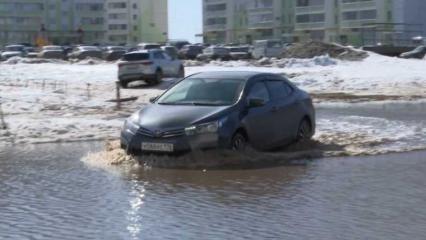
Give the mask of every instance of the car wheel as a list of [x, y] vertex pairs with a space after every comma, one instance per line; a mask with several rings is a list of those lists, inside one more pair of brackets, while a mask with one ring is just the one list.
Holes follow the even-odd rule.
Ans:
[[302, 141], [311, 139], [312, 135], [312, 129], [311, 125], [307, 119], [305, 117], [301, 122], [299, 126], [298, 132], [297, 135], [297, 141]]
[[185, 76], [185, 71], [183, 66], [181, 66], [179, 70], [178, 77], [180, 78], [184, 78]]
[[120, 84], [123, 89], [129, 88], [128, 87], [128, 82], [121, 81]]
[[231, 149], [235, 151], [244, 151], [246, 149], [248, 142], [246, 138], [241, 132], [237, 132], [232, 139], [231, 145]]
[[156, 72], [155, 77], [155, 79], [153, 83], [156, 84], [160, 83], [163, 77], [163, 74], [161, 70], [159, 68]]

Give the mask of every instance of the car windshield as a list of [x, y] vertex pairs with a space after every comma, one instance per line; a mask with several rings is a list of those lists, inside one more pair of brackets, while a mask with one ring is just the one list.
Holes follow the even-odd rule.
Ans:
[[9, 46], [5, 47], [5, 50], [8, 51], [23, 51], [24, 49], [24, 47], [22, 46]]
[[149, 58], [149, 54], [147, 53], [128, 53], [130, 54], [125, 54], [122, 59], [122, 60], [127, 61], [135, 61], [148, 60]]
[[158, 99], [157, 103], [167, 105], [188, 105], [211, 106], [226, 106], [234, 104], [238, 100], [244, 84], [244, 80], [228, 79], [213, 79], [189, 78], [182, 81], [168, 91]]

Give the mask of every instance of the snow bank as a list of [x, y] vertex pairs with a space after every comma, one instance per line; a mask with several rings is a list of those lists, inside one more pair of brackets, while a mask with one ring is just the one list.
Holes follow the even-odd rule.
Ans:
[[[93, 65], [83, 62], [89, 65], [82, 65], [59, 62], [52, 63], [30, 64], [19, 62], [23, 59], [16, 58], [17, 64], [0, 64], [0, 100], [6, 115], [6, 121], [11, 127], [9, 131], [0, 133], [0, 137], [3, 141], [35, 142], [76, 140], [81, 139], [86, 140], [104, 138], [117, 137], [121, 121], [128, 115], [148, 102], [149, 98], [159, 95], [173, 83], [175, 79], [168, 79], [158, 86], [150, 87], [138, 85], [134, 88], [121, 90], [122, 98], [135, 96], [139, 99], [134, 102], [124, 103], [121, 111], [115, 111], [115, 104], [107, 101], [115, 98], [115, 81], [117, 81], [117, 65], [112, 63], [97, 62]], [[410, 60], [385, 57], [371, 53], [364, 61], [352, 62], [336, 60], [327, 56], [321, 56], [308, 59], [266, 59], [262, 66], [258, 61], [234, 61], [224, 62], [214, 61], [206, 65], [187, 67], [186, 74], [208, 71], [251, 71], [277, 73], [289, 76], [294, 83], [303, 89], [315, 94], [319, 99], [327, 94], [348, 95], [370, 95], [411, 97], [410, 96], [426, 97], [426, 73], [425, 62], [420, 60]], [[198, 62], [187, 62], [190, 65], [198, 65]], [[70, 128], [71, 124], [77, 128]], [[79, 134], [85, 136], [79, 138]]]

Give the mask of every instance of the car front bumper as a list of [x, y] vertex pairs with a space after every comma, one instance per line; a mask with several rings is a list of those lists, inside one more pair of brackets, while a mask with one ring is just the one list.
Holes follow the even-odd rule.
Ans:
[[[129, 154], [177, 154], [190, 152], [196, 150], [203, 150], [221, 148], [227, 148], [230, 144], [230, 139], [226, 137], [221, 137], [219, 133], [209, 133], [189, 136], [184, 134], [179, 135], [171, 137], [159, 137], [147, 136], [143, 134], [137, 129], [132, 129], [125, 126], [121, 132], [121, 147]], [[142, 143], [167, 144], [173, 144], [173, 151], [150, 151], [142, 150]]]

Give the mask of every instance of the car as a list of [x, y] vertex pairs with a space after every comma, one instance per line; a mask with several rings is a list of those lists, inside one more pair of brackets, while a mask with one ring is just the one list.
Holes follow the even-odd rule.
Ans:
[[61, 46], [56, 46], [52, 45], [50, 46], [46, 46], [42, 47], [41, 51], [38, 53], [38, 57], [40, 58], [53, 59], [65, 59], [66, 57], [64, 50]]
[[138, 49], [141, 50], [146, 50], [157, 49], [161, 49], [161, 45], [157, 43], [140, 43], [142, 44], [138, 44]]
[[284, 51], [284, 46], [281, 40], [276, 40], [270, 39], [272, 40], [261, 40], [255, 41], [252, 54], [253, 58], [258, 59], [265, 57], [271, 58], [274, 57], [280, 57]]
[[183, 62], [177, 59], [173, 59], [161, 50], [155, 49], [153, 50], [142, 50], [128, 53], [124, 55], [118, 64], [119, 69], [118, 74], [119, 81], [122, 87], [126, 88], [130, 82], [135, 81], [142, 80], [152, 85], [157, 84], [161, 81], [163, 77], [172, 77], [183, 78], [185, 74]]
[[70, 53], [69, 53], [68, 57], [72, 59], [77, 59], [82, 60], [88, 58], [88, 57], [102, 59], [103, 56], [100, 48], [95, 46], [79, 46], [75, 48], [74, 48], [72, 52]]
[[261, 150], [270, 150], [297, 141], [304, 141], [309, 139], [315, 134], [315, 112], [312, 100], [306, 92], [298, 88], [287, 79], [280, 75], [266, 73], [233, 71], [235, 72], [205, 72], [192, 75], [179, 81], [161, 95], [150, 100], [150, 104], [136, 112], [126, 120], [121, 131], [121, 146], [128, 154], [181, 154], [196, 150], [217, 149], [215, 148], [243, 151], [249, 146]]
[[231, 46], [233, 47], [228, 47], [228, 48], [230, 52], [230, 56], [232, 60], [246, 60], [251, 58], [251, 55], [249, 51], [250, 50], [249, 47], [243, 46]]
[[162, 46], [161, 49], [173, 59], [177, 59], [178, 57], [178, 49], [177, 51], [176, 47], [172, 46]]
[[27, 53], [26, 52], [25, 50], [26, 46], [22, 45], [8, 45], [8, 47], [7, 45], [2, 53], [1, 52], [0, 59], [5, 60], [6, 60], [12, 57], [18, 56], [19, 57], [25, 57]]
[[115, 61], [120, 59], [126, 52], [126, 48], [122, 46], [107, 46], [103, 54], [103, 58], [107, 61]]
[[176, 49], [180, 50], [181, 49], [186, 45], [187, 45], [191, 44], [187, 41], [185, 40], [172, 40], [168, 42], [167, 41], [167, 45], [168, 45], [176, 47]]
[[414, 50], [400, 54], [400, 58], [411, 59], [423, 59], [425, 57], [426, 53], [426, 46], [419, 46], [414, 49]]
[[184, 59], [189, 59], [193, 60], [197, 58], [197, 56], [203, 52], [204, 47], [199, 45], [186, 45], [179, 51], [179, 55]]
[[197, 57], [198, 60], [203, 60], [201, 61], [208, 60], [225, 60], [225, 61], [230, 59], [230, 53], [229, 49], [224, 47], [218, 46], [211, 46], [204, 49], [202, 54], [199, 54]]

